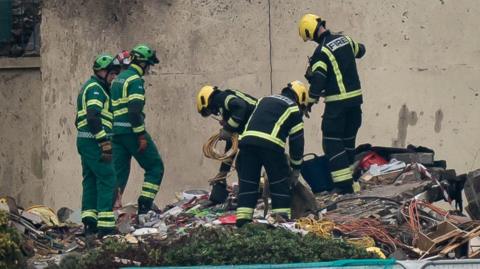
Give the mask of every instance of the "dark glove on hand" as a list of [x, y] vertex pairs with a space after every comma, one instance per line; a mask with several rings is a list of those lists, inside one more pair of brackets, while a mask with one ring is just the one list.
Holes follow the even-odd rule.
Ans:
[[232, 136], [232, 132], [229, 131], [224, 129], [221, 129], [219, 135], [220, 140], [231, 140]]
[[108, 163], [112, 161], [112, 146], [111, 141], [107, 141], [109, 140], [99, 143], [101, 150], [101, 161], [106, 162]]
[[138, 153], [143, 153], [146, 149], [148, 145], [147, 140], [144, 134], [140, 134], [142, 135], [138, 135]]

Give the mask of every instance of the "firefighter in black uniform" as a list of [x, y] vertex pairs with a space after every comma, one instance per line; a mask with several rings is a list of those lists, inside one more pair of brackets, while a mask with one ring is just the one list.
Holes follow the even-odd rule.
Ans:
[[[246, 123], [255, 107], [257, 99], [240, 91], [227, 89], [221, 90], [214, 86], [207, 85], [201, 88], [197, 96], [197, 110], [203, 117], [207, 117], [211, 115], [220, 115], [222, 118], [221, 123], [223, 127], [220, 131], [220, 138], [226, 141], [225, 153], [232, 147], [231, 138], [233, 133], [242, 133]], [[215, 177], [213, 182], [212, 192], [210, 196], [210, 200], [216, 203], [222, 203], [226, 200], [228, 193], [226, 187], [226, 179], [227, 175], [230, 170], [233, 160], [233, 158], [222, 162], [219, 173]]]
[[[253, 212], [257, 202], [260, 176], [262, 165], [267, 173], [272, 203], [272, 212], [278, 214], [287, 219], [291, 218], [291, 186], [297, 182], [304, 151], [303, 111], [306, 107], [307, 97], [307, 91], [305, 85], [298, 81], [294, 81], [282, 90], [281, 95], [273, 95], [260, 99], [243, 132], [240, 136], [239, 151], [236, 163], [239, 181], [239, 189], [237, 215], [237, 226], [240, 227], [252, 220]], [[289, 149], [290, 157], [288, 162], [285, 152], [286, 140], [289, 136]]]
[[340, 193], [349, 193], [353, 192], [352, 166], [354, 159], [355, 142], [358, 130], [361, 126], [362, 114], [361, 106], [363, 102], [360, 82], [357, 70], [355, 58], [361, 58], [365, 53], [364, 45], [356, 42], [346, 35], [334, 34], [325, 28], [325, 22], [319, 16], [312, 14], [305, 14], [299, 22], [299, 34], [304, 41], [314, 41], [319, 44], [309, 62], [309, 66], [305, 75], [310, 84], [308, 106], [306, 112], [307, 117], [313, 104], [318, 102], [319, 98], [323, 96], [325, 103], [325, 109], [322, 122], [323, 142], [323, 149], [328, 158], [332, 177], [335, 187], [334, 191]]

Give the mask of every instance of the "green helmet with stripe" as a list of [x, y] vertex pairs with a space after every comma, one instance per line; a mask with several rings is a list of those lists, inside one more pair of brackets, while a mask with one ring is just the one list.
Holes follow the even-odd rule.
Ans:
[[100, 54], [102, 55], [98, 55], [95, 60], [93, 66], [93, 70], [95, 71], [104, 70], [108, 70], [114, 67], [114, 59], [115, 59], [112, 55], [106, 54]]
[[143, 44], [137, 44], [132, 50], [130, 54], [132, 58], [133, 61], [143, 62], [147, 62], [148, 64], [153, 65], [159, 63], [159, 60], [156, 55], [156, 51], [152, 49], [147, 45]]

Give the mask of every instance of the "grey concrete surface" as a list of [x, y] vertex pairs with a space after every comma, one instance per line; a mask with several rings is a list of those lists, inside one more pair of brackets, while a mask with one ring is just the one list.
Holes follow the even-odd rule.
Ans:
[[41, 80], [40, 70], [36, 69], [18, 69], [12, 70], [0, 69], [0, 125], [2, 129], [0, 133], [0, 197], [6, 195], [14, 197], [21, 205], [29, 205], [43, 202], [42, 187], [42, 176], [43, 178], [41, 151], [41, 101]]
[[[45, 203], [53, 207], [66, 206], [78, 207], [81, 193], [81, 170], [75, 144], [74, 103], [81, 84], [89, 77], [92, 59], [97, 53], [131, 48], [136, 42], [145, 42], [157, 48], [161, 63], [147, 78], [147, 128], [156, 142], [166, 165], [166, 173], [157, 201], [162, 204], [172, 199], [175, 193], [187, 188], [207, 188], [207, 179], [215, 174], [218, 164], [202, 157], [201, 145], [219, 127], [214, 121], [202, 119], [195, 111], [194, 98], [197, 90], [205, 83], [242, 89], [256, 96], [262, 96], [277, 91], [290, 80], [303, 79], [307, 58], [314, 51], [314, 43], [304, 43], [298, 36], [297, 22], [304, 12], [319, 13], [327, 22], [327, 26], [335, 31], [343, 31], [367, 47], [367, 54], [358, 64], [365, 96], [364, 123], [359, 135], [359, 142], [390, 146], [404, 146], [410, 143], [435, 148], [438, 158], [446, 159], [450, 167], [463, 172], [480, 167], [479, 152], [479, 81], [480, 40], [477, 23], [480, 7], [475, 0], [336, 1], [332, 0], [206, 0], [82, 1], [46, 0], [42, 13], [42, 84], [40, 113], [31, 113], [41, 121], [42, 130], [41, 151], [44, 183], [42, 187]], [[306, 151], [321, 153], [320, 121], [323, 105], [314, 107], [313, 117], [306, 122]], [[124, 202], [135, 201], [142, 179], [142, 170], [135, 164]]]

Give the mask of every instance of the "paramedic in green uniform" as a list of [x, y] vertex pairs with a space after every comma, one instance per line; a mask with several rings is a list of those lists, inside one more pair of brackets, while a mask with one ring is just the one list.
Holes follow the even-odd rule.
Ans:
[[115, 232], [115, 222], [114, 215], [112, 211], [114, 193], [116, 181], [112, 161], [112, 145], [110, 139], [111, 137], [113, 116], [109, 109], [110, 105], [109, 86], [111, 82], [119, 72], [120, 66], [114, 64], [114, 59], [111, 55], [103, 54], [97, 57], [93, 66], [94, 75], [84, 83], [77, 99], [77, 107], [76, 126], [78, 131], [77, 138], [77, 146], [81, 159], [83, 179], [82, 210], [81, 214], [85, 229], [85, 235], [97, 233], [101, 236]]
[[113, 132], [113, 156], [116, 173], [118, 188], [123, 192], [127, 183], [130, 171], [131, 159], [133, 156], [145, 171], [142, 189], [138, 201], [138, 214], [146, 214], [151, 208], [163, 177], [164, 169], [163, 163], [156, 146], [150, 136], [146, 131], [144, 122], [145, 116], [144, 112], [145, 98], [145, 92], [143, 76], [147, 73], [150, 67], [159, 62], [157, 57], [155, 51], [146, 45], [141, 44], [134, 47], [130, 53], [131, 61], [130, 65], [126, 70], [122, 71], [112, 83], [112, 90]]

